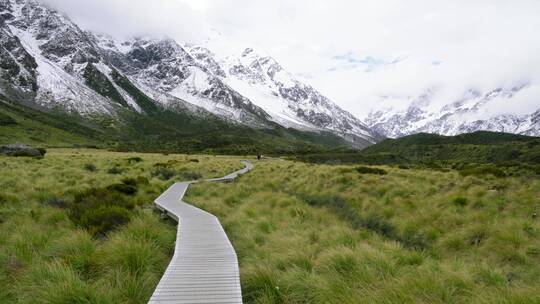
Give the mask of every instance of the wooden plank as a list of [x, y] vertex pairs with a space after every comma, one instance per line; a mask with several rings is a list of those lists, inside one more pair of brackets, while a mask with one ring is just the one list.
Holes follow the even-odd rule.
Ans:
[[[187, 303], [208, 303], [241, 304], [242, 299], [238, 263], [236, 253], [218, 219], [212, 214], [181, 201], [193, 180], [174, 184], [157, 198], [154, 202], [157, 208], [165, 212], [171, 217], [179, 222], [177, 230], [177, 238], [174, 254], [170, 263], [152, 296], [149, 302], [153, 304], [160, 303], [178, 304]], [[243, 161], [245, 168], [221, 178], [206, 180], [212, 182], [232, 182], [240, 175], [249, 172], [253, 167], [250, 162]]]

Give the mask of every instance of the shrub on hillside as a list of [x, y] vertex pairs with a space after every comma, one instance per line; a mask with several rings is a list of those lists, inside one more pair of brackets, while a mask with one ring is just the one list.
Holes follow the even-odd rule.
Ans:
[[459, 171], [460, 175], [465, 176], [479, 176], [492, 175], [500, 178], [505, 177], [508, 175], [502, 170], [492, 165], [479, 165], [477, 166], [470, 166], [463, 169]]
[[363, 174], [369, 174], [382, 175], [386, 175], [387, 173], [387, 171], [383, 169], [377, 168], [368, 167], [362, 166], [360, 166], [355, 168], [358, 173]]

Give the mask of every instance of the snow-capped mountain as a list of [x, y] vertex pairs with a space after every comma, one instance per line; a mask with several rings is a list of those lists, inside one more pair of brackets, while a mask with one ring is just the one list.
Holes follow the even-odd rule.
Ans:
[[207, 46], [187, 45], [169, 38], [135, 38], [123, 41], [104, 35], [84, 31], [65, 15], [35, 0], [2, 0], [0, 5], [0, 94], [14, 100], [48, 109], [59, 109], [89, 117], [100, 115], [116, 116], [120, 111], [134, 111], [144, 115], [161, 108], [184, 111], [213, 113], [228, 121], [258, 128], [271, 128], [277, 124], [303, 130], [332, 132], [361, 147], [374, 143], [382, 137], [371, 130], [357, 118], [342, 109], [311, 87], [297, 80], [272, 58], [248, 48], [237, 54], [218, 56]]
[[[481, 130], [512, 133], [536, 136], [540, 136], [540, 109], [533, 113], [517, 114], [511, 114], [499, 113], [492, 111], [495, 107], [494, 103], [504, 102], [510, 104], [517, 95], [528, 89], [529, 85], [519, 85], [506, 88], [500, 87], [485, 93], [475, 89], [469, 89], [458, 99], [450, 103], [441, 106], [435, 103], [437, 96], [437, 89], [428, 90], [417, 98], [398, 101], [409, 105], [403, 109], [397, 109], [391, 106], [383, 107], [370, 113], [365, 120], [369, 127], [379, 133], [389, 137], [394, 138], [422, 132], [446, 135], [453, 135], [473, 132]], [[540, 108], [540, 98], [538, 107]], [[393, 104], [397, 104], [394, 99]]]
[[305, 84], [298, 80], [281, 66], [278, 62], [268, 55], [250, 48], [245, 48], [239, 56], [232, 55], [216, 56], [209, 49], [199, 46], [188, 46], [188, 50], [198, 62], [205, 65], [224, 81], [243, 95], [247, 97], [269, 114], [272, 120], [283, 125], [303, 129], [323, 129], [332, 131], [352, 141], [366, 139], [377, 140], [381, 138], [378, 134], [373, 133], [365, 124], [351, 114], [345, 111], [310, 86]]

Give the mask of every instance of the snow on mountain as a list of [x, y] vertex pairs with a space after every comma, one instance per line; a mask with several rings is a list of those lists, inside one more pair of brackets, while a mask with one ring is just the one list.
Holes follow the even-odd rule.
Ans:
[[[202, 65], [219, 77], [226, 83], [268, 113], [273, 121], [286, 126], [308, 130], [325, 130], [333, 132], [353, 142], [363, 145], [375, 142], [382, 137], [371, 130], [362, 122], [351, 114], [342, 109], [326, 97], [321, 94], [312, 87], [303, 83], [297, 79], [270, 56], [252, 48], [245, 48], [240, 53], [240, 48], [228, 45], [222, 37], [218, 44], [210, 40], [207, 46], [199, 46], [187, 45], [186, 50]], [[211, 51], [206, 47], [213, 47], [217, 50], [218, 56]]]
[[[33, 0], [9, 0], [2, 2], [2, 13], [0, 26], [3, 32], [12, 33], [15, 38], [16, 46], [15, 50], [24, 56], [12, 56], [19, 66], [25, 66], [25, 74], [33, 76], [32, 93], [21, 98], [21, 94], [13, 93], [7, 95], [17, 100], [28, 102], [29, 98], [37, 105], [49, 108], [60, 108], [68, 112], [86, 115], [97, 114], [113, 114], [114, 110], [109, 100], [88, 86], [82, 74], [89, 63], [100, 63], [100, 56], [87, 34], [65, 16]], [[10, 91], [24, 92], [24, 86], [11, 83]], [[3, 61], [10, 56], [2, 56]]]
[[[85, 116], [106, 115], [116, 115], [121, 108], [142, 113], [152, 111], [157, 107], [196, 112], [204, 110], [218, 115], [232, 122], [255, 127], [272, 128], [277, 124], [303, 130], [332, 132], [361, 147], [374, 143], [381, 137], [352, 115], [339, 107], [312, 87], [301, 82], [271, 57], [252, 48], [245, 48], [215, 40], [204, 46], [186, 45], [169, 38], [135, 38], [124, 41], [101, 34], [86, 32], [80, 28], [65, 15], [48, 7], [37, 0], [5, 0], [0, 3], [0, 40], [4, 47], [0, 51], [0, 93], [16, 100], [48, 108], [60, 109]], [[213, 43], [214, 49], [208, 47]]]
[[445, 135], [454, 135], [482, 130], [540, 136], [538, 123], [539, 111], [531, 114], [507, 114], [494, 112], [494, 103], [499, 102], [512, 103], [514, 98], [529, 87], [525, 85], [518, 85], [507, 88], [499, 88], [486, 92], [473, 89], [468, 90], [458, 99], [450, 103], [440, 106], [435, 101], [437, 97], [436, 90], [429, 90], [424, 94], [414, 99], [400, 101], [407, 104], [406, 108], [398, 109], [388, 106], [372, 111], [365, 120], [369, 127], [386, 136], [394, 138], [421, 132], [434, 133]]

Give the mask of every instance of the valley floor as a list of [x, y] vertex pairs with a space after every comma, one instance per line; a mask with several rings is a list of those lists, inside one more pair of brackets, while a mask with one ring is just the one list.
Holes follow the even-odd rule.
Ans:
[[[464, 177], [453, 171], [407, 170], [385, 167], [377, 171], [351, 166], [315, 165], [271, 159], [256, 163], [253, 171], [231, 184], [200, 183], [191, 187], [185, 200], [219, 217], [238, 254], [244, 303], [538, 303], [540, 299], [540, 219], [540, 180], [519, 177], [497, 178], [489, 175]], [[159, 214], [153, 211], [152, 200], [176, 180], [217, 177], [241, 167], [238, 157], [198, 156], [122, 153], [88, 150], [55, 149], [48, 152], [43, 160], [0, 157], [0, 287], [0, 303], [145, 303], [151, 295], [173, 252], [175, 229], [173, 222], [160, 220]]]

